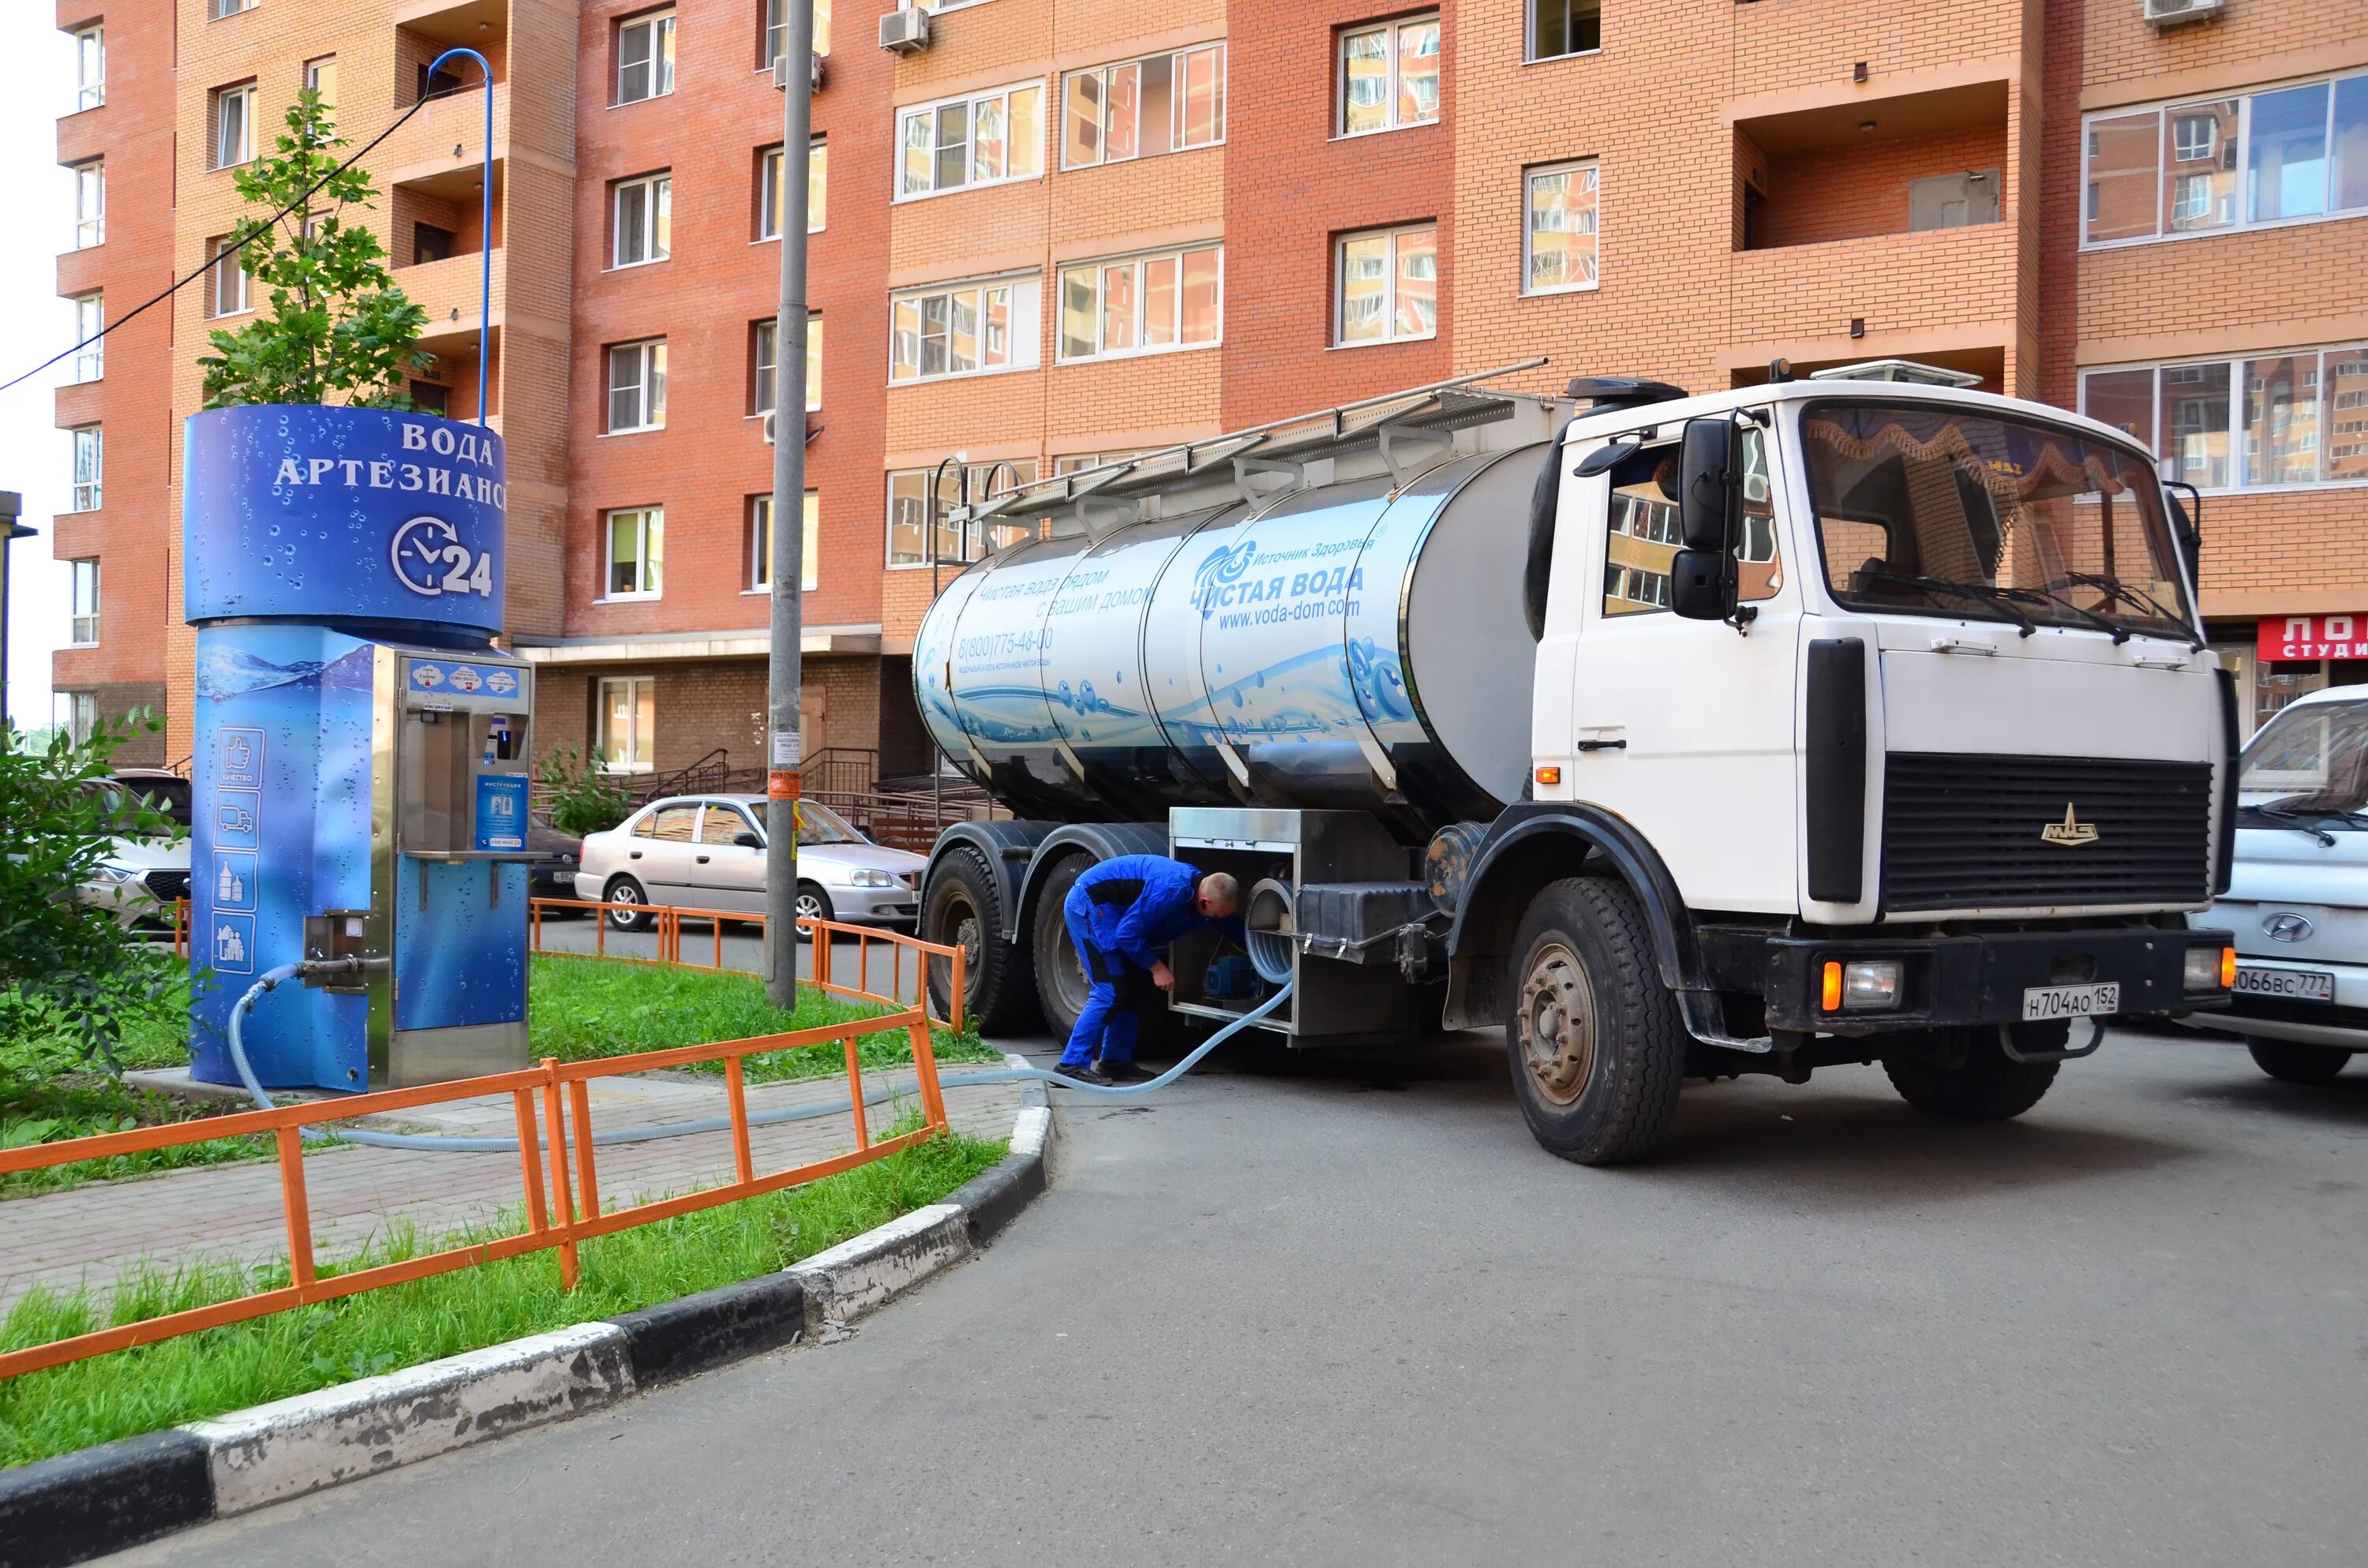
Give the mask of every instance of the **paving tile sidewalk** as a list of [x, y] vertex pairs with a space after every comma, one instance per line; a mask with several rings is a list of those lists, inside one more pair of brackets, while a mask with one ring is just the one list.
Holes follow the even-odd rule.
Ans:
[[[59, 1193], [0, 1201], [0, 1314], [35, 1285], [106, 1287], [134, 1260], [173, 1266], [209, 1258], [256, 1264], [285, 1256], [286, 1238], [276, 1162], [262, 1160], [90, 1185]], [[495, 1219], [523, 1202], [519, 1155], [393, 1150], [347, 1145], [313, 1148], [305, 1160], [307, 1195], [317, 1257], [347, 1257], [394, 1225], [408, 1224], [425, 1238]], [[733, 1158], [729, 1133], [719, 1131], [598, 1149], [596, 1172], [605, 1205], [694, 1190], [732, 1180]], [[723, 1116], [723, 1081], [653, 1075], [597, 1080], [590, 1086], [595, 1131]], [[823, 1158], [856, 1146], [851, 1119], [842, 1113], [752, 1130], [751, 1151], [759, 1173]], [[402, 1113], [402, 1126], [461, 1136], [514, 1136], [514, 1109], [506, 1094]], [[1019, 1098], [1013, 1083], [965, 1087], [949, 1084], [944, 1094], [954, 1130], [990, 1140], [1008, 1136]], [[844, 1077], [750, 1086], [750, 1111], [845, 1097]], [[865, 1088], [914, 1089], [908, 1070], [868, 1072]], [[888, 1126], [901, 1107], [875, 1103], [867, 1111], [874, 1133]], [[949, 1075], [989, 1070], [984, 1063], [949, 1066]]]

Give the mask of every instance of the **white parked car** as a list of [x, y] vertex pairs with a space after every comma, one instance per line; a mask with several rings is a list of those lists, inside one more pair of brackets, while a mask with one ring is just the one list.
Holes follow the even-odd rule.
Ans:
[[[191, 861], [188, 837], [138, 836], [125, 833], [111, 839], [105, 857], [74, 892], [76, 903], [109, 909], [125, 927], [171, 925], [174, 902], [188, 897]], [[86, 786], [106, 797], [111, 819], [130, 825], [140, 809], [124, 789], [125, 780], [97, 780]], [[166, 802], [158, 800], [156, 806], [170, 814]]]
[[2229, 1011], [2192, 1015], [2183, 1021], [2199, 1028], [2243, 1036], [2261, 1070], [2283, 1081], [2323, 1085], [2342, 1071], [2354, 1052], [2368, 1051], [2368, 687], [2348, 687], [2311, 693], [2282, 709], [2244, 750], [2231, 892], [2196, 923], [2234, 930], [2238, 966]]
[[[618, 827], [585, 835], [575, 881], [577, 898], [613, 905], [605, 916], [619, 929], [646, 929], [653, 922], [646, 907], [653, 904], [760, 915], [764, 911], [767, 857], [763, 795], [670, 796], [646, 804]], [[799, 916], [860, 924], [909, 924], [916, 918], [919, 880], [928, 864], [924, 857], [872, 843], [826, 806], [800, 801], [796, 906]]]

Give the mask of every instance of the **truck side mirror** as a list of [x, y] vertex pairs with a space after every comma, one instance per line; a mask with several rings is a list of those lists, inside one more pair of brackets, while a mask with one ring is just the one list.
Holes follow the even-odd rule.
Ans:
[[1679, 619], [1724, 622], [1736, 613], [1739, 586], [1736, 559], [1731, 550], [1680, 549], [1670, 566], [1670, 608]]
[[1737, 428], [1732, 418], [1720, 416], [1691, 419], [1684, 426], [1680, 453], [1679, 487], [1680, 531], [1683, 545], [1688, 551], [1725, 551], [1732, 550], [1739, 530], [1743, 483], [1737, 453]]

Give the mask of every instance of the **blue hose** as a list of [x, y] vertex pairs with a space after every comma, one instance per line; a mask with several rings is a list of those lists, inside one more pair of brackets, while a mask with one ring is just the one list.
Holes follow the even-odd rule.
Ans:
[[[939, 1078], [942, 1087], [1034, 1081], [1105, 1097], [1130, 1097], [1152, 1093], [1175, 1082], [1232, 1036], [1269, 1014], [1290, 995], [1292, 986], [1286, 976], [1278, 991], [1255, 1009], [1229, 1022], [1168, 1070], [1144, 1084], [1099, 1085], [1084, 1083], [1053, 1071], [1035, 1068], [1010, 1068]], [[392, 1149], [460, 1153], [517, 1153], [520, 1146], [518, 1138], [472, 1138], [307, 1127], [302, 1130], [308, 1138]], [[231, 1010], [228, 1036], [231, 1058], [241, 1083], [260, 1109], [278, 1108], [255, 1075], [243, 1044], [243, 1018], [261, 995], [302, 972], [300, 964], [283, 964], [263, 973]], [[593, 1132], [595, 1146], [627, 1144], [728, 1130], [734, 1125], [728, 1117]], [[827, 1102], [780, 1108], [750, 1113], [746, 1120], [751, 1128], [826, 1117], [851, 1109], [851, 1096]], [[886, 1086], [865, 1094], [867, 1107], [893, 1099], [901, 1091]]]

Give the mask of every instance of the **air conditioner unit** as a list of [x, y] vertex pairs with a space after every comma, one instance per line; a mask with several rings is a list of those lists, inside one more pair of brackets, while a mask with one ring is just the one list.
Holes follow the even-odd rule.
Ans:
[[761, 430], [763, 442], [768, 445], [775, 443], [777, 412], [768, 410], [763, 413], [761, 419]]
[[[817, 51], [810, 54], [808, 86], [813, 91], [819, 92], [825, 84], [825, 56]], [[777, 89], [786, 90], [791, 78], [788, 65], [787, 55], [776, 57], [773, 62], [773, 84]]]
[[928, 14], [911, 6], [906, 6], [882, 16], [879, 27], [879, 42], [882, 49], [897, 53], [909, 53], [927, 49], [930, 40]]
[[2226, 0], [2140, 0], [2142, 18], [2158, 28], [2162, 28], [2207, 18], [2224, 10]]

